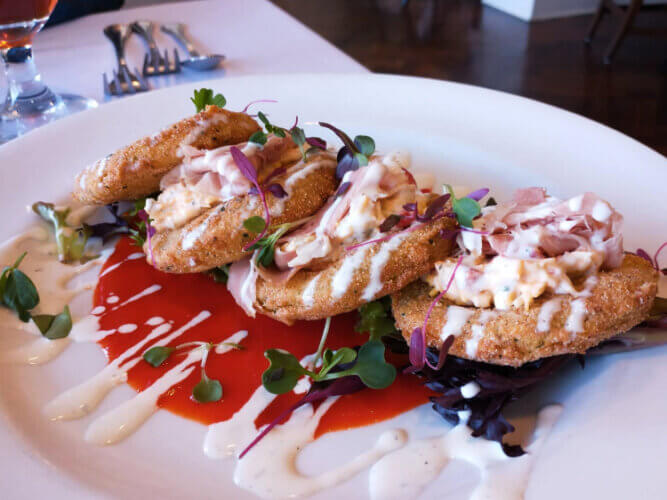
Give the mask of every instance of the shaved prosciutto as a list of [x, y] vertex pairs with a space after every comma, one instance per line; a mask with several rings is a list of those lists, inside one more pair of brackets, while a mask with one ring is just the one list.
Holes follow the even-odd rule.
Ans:
[[[164, 190], [171, 186], [178, 184], [189, 187], [197, 191], [225, 200], [248, 193], [253, 186], [252, 182], [241, 172], [231, 155], [231, 146], [225, 146], [210, 150], [202, 151], [186, 145], [181, 145], [180, 152], [184, 159], [181, 165], [173, 169], [162, 178], [160, 188]], [[263, 148], [251, 143], [237, 145], [253, 165], [257, 172], [260, 181], [264, 182], [263, 176], [265, 167], [279, 163], [292, 148], [299, 153], [290, 137], [281, 138], [271, 134]]]
[[607, 202], [590, 192], [564, 201], [548, 196], [543, 188], [517, 189], [511, 202], [485, 208], [481, 217], [474, 221], [474, 228], [479, 232], [459, 236], [459, 242], [464, 248], [477, 255], [500, 256], [523, 259], [557, 257], [571, 251], [582, 250], [600, 252], [604, 257], [603, 268], [619, 267], [623, 258], [622, 237], [620, 233], [623, 219]]

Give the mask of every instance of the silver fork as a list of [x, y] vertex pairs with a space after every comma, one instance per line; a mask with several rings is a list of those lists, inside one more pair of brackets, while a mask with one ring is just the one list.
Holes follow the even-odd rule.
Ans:
[[109, 83], [106, 72], [103, 76], [104, 91], [106, 95], [120, 96], [126, 94], [133, 94], [137, 92], [150, 90], [144, 79], [137, 75], [139, 72], [135, 67], [135, 73], [130, 72], [125, 57], [124, 50], [124, 46], [127, 39], [131, 34], [130, 26], [122, 24], [112, 24], [104, 28], [104, 34], [113, 44], [118, 64], [118, 69], [113, 71], [113, 78]]
[[148, 46], [148, 53], [145, 55], [143, 67], [143, 77], [172, 74], [180, 72], [180, 62], [177, 50], [174, 50], [174, 59], [170, 62], [167, 50], [164, 51], [164, 56], [162, 56], [153, 37], [154, 25], [151, 21], [136, 21], [131, 24], [132, 31], [140, 36]]

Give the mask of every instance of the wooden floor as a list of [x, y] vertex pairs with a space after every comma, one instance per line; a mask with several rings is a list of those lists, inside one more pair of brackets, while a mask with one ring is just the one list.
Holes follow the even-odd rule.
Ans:
[[657, 35], [629, 34], [617, 53], [612, 66], [604, 66], [601, 61], [603, 51], [612, 36], [613, 24], [609, 18], [604, 20], [591, 47], [581, 42], [592, 16], [580, 16], [540, 22], [526, 23], [494, 9], [481, 6], [476, 0], [411, 0], [408, 8], [401, 11], [400, 0], [271, 0], [372, 71], [431, 77], [473, 84], [529, 97], [578, 113], [605, 124], [633, 137], [667, 155], [667, 9], [646, 9], [638, 15], [636, 26], [666, 31]]

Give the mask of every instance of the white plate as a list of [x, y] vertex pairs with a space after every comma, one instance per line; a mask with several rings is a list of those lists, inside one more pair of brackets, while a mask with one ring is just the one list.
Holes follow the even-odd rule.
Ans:
[[[229, 79], [200, 83], [224, 93], [231, 109], [242, 109], [251, 99], [278, 98], [279, 104], [261, 104], [276, 123], [291, 123], [298, 112], [301, 123], [319, 120], [330, 121], [351, 134], [364, 133], [374, 137], [380, 150], [403, 148], [412, 152], [415, 166], [429, 168], [452, 183], [475, 187], [490, 186], [499, 199], [518, 186], [543, 185], [554, 195], [567, 196], [593, 189], [625, 215], [625, 247], [654, 249], [667, 234], [664, 202], [667, 189], [667, 161], [660, 155], [624, 135], [573, 114], [526, 99], [474, 87], [431, 80], [373, 75], [290, 75]], [[97, 448], [82, 441], [89, 419], [52, 424], [41, 413], [42, 406], [55, 395], [99, 370], [106, 360], [95, 345], [75, 344], [56, 360], [42, 367], [0, 366], [0, 411], [4, 421], [0, 428], [0, 474], [4, 498], [74, 498], [107, 497], [140, 498], [243, 498], [248, 495], [232, 486], [231, 463], [208, 460], [201, 451], [205, 427], [161, 411], [131, 438], [113, 447]], [[667, 482], [664, 467], [667, 447], [665, 382], [667, 374], [667, 346], [661, 348], [591, 360], [583, 371], [573, 365], [513, 411], [518, 415], [529, 416], [543, 403], [556, 401], [564, 404], [564, 412], [537, 459], [526, 498], [552, 499], [571, 498], [664, 498]], [[189, 98], [195, 86], [186, 85], [124, 99], [43, 128], [0, 148], [0, 206], [3, 216], [0, 234], [2, 240], [22, 230], [32, 219], [24, 207], [34, 201], [63, 199], [69, 191], [73, 176], [87, 163], [193, 112]], [[325, 436], [307, 450], [306, 468], [323, 470], [370, 445], [381, 429], [412, 421], [423, 434], [447, 425], [426, 408], [377, 426]], [[466, 466], [454, 466], [426, 491], [424, 498], [465, 497], [476, 480], [476, 472]], [[349, 483], [323, 494], [322, 498], [364, 498], [367, 494], [367, 476], [364, 472]], [[125, 386], [115, 390], [99, 412], [128, 397], [133, 392]]]

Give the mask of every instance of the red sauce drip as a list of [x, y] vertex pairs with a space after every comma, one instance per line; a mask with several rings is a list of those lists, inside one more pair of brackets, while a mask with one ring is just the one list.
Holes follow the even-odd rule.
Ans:
[[[107, 308], [99, 318], [100, 330], [113, 330], [125, 324], [136, 324], [138, 328], [130, 333], [114, 333], [99, 341], [110, 362], [157, 328], [146, 324], [150, 318], [159, 317], [172, 324], [172, 331], [178, 329], [204, 310], [211, 312], [210, 317], [181, 335], [170, 345], [176, 345], [192, 341], [221, 342], [240, 330], [248, 330], [249, 334], [242, 342], [244, 350], [234, 350], [222, 355], [211, 352], [206, 365], [207, 376], [221, 381], [224, 396], [219, 402], [202, 404], [191, 399], [192, 388], [200, 379], [200, 370], [196, 369], [184, 380], [162, 395], [158, 401], [159, 406], [178, 415], [207, 424], [226, 420], [239, 410], [261, 383], [261, 374], [269, 365], [263, 354], [268, 348], [283, 348], [300, 358], [317, 350], [324, 321], [301, 322], [288, 326], [261, 315], [252, 320], [238, 307], [225, 287], [204, 274], [179, 275], [163, 273], [154, 269], [142, 259], [126, 260], [128, 256], [138, 251], [129, 238], [122, 238], [103, 268], [94, 296], [94, 305]], [[316, 436], [329, 432], [367, 425], [391, 418], [426, 402], [431, 394], [416, 377], [399, 375], [391, 387], [381, 391], [365, 389], [357, 393], [340, 397], [319, 423]], [[350, 313], [333, 318], [327, 344], [329, 348], [360, 345], [367, 337], [354, 331], [357, 313]], [[138, 391], [144, 390], [171, 368], [180, 362], [187, 351], [173, 355], [159, 367], [155, 368], [142, 361], [128, 372], [128, 384]], [[291, 393], [276, 398], [255, 421], [259, 427], [271, 421], [302, 396]], [[155, 284], [161, 287], [158, 291], [121, 306], [124, 302]], [[392, 362], [405, 365], [406, 360], [393, 357]], [[113, 296], [119, 297], [117, 303], [108, 303], [107, 299]], [[120, 266], [104, 274], [105, 270], [121, 262]]]

